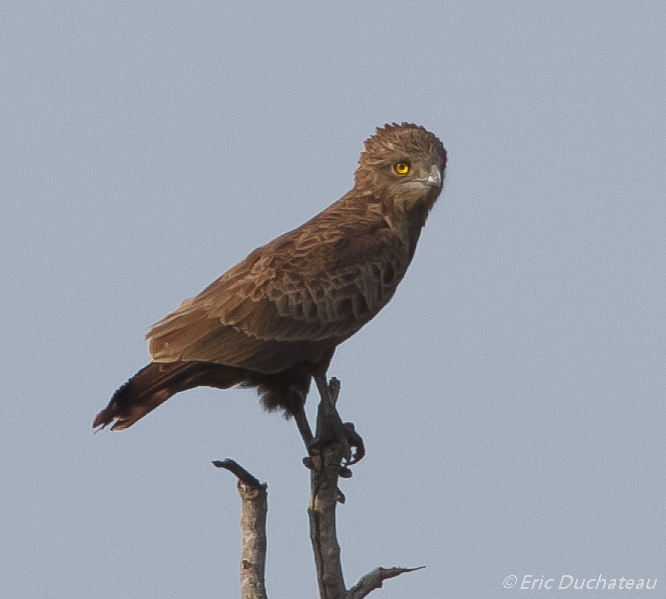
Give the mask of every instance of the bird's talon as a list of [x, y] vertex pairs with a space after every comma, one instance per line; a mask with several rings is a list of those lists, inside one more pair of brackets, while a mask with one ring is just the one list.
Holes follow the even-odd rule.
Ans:
[[358, 463], [365, 455], [366, 451], [362, 437], [356, 432], [352, 423], [348, 422], [343, 424], [346, 437], [346, 441], [349, 445], [350, 448], [354, 448], [355, 450], [346, 464], [351, 465]]

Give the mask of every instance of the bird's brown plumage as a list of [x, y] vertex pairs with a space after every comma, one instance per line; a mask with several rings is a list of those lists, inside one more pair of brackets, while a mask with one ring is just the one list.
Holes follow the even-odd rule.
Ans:
[[[226, 388], [236, 385], [257, 387], [267, 409], [283, 408], [289, 416], [301, 409], [313, 375], [325, 374], [336, 347], [374, 317], [392, 297], [411, 260], [423, 225], [441, 190], [447, 155], [439, 139], [421, 127], [406, 123], [385, 126], [366, 142], [355, 176], [355, 186], [348, 194], [305, 224], [258, 249], [199, 294], [155, 325], [148, 335], [152, 362], [118, 390], [107, 407], [96, 416], [94, 427], [115, 423], [113, 429], [125, 429], [177, 392], [199, 386]], [[399, 174], [395, 166], [408, 164], [408, 174]]]

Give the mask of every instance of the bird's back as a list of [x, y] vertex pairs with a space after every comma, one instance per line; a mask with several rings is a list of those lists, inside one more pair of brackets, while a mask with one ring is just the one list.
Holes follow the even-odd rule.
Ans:
[[[255, 251], [198, 295], [182, 304], [180, 308], [160, 322], [149, 333], [152, 357], [155, 361], [200, 360], [267, 372], [275, 372], [312, 357], [313, 346], [331, 347], [351, 336], [379, 312], [392, 297], [411, 260], [416, 239], [403, 238], [385, 217], [380, 204], [367, 197], [360, 204], [353, 192], [297, 229], [283, 235]], [[279, 349], [278, 356], [266, 350], [271, 343]], [[289, 345], [296, 351], [284, 352]]]

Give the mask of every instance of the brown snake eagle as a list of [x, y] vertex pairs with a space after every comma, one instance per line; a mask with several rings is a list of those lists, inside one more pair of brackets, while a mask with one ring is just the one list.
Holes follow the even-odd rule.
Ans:
[[380, 128], [366, 142], [355, 175], [355, 186], [344, 197], [298, 228], [279, 237], [255, 251], [195, 297], [182, 303], [178, 309], [156, 324], [149, 333], [151, 362], [120, 387], [94, 421], [93, 427], [112, 425], [112, 430], [126, 429], [178, 392], [202, 386], [224, 389], [235, 386], [256, 387], [267, 410], [283, 409], [287, 416], [294, 416], [307, 445], [313, 438], [303, 409], [313, 376], [320, 390], [326, 387], [326, 373], [336, 348], [378, 314], [392, 298], [411, 261], [426, 218], [442, 190], [447, 154], [440, 140], [421, 126], [394, 123]]

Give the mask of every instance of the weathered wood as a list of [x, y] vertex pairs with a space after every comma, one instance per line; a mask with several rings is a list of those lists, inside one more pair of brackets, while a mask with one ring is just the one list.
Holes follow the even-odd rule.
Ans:
[[[388, 568], [378, 567], [364, 576], [348, 591], [345, 586], [341, 562], [341, 550], [337, 539], [336, 524], [336, 511], [338, 503], [344, 503], [344, 496], [338, 487], [340, 477], [346, 478], [352, 475], [347, 465], [355, 461], [351, 448], [358, 441], [352, 426], [341, 421], [336, 405], [340, 389], [340, 382], [334, 378], [329, 382], [322, 378], [315, 377], [321, 398], [318, 410], [315, 440], [310, 444], [310, 455], [306, 462], [311, 475], [311, 496], [308, 511], [310, 527], [310, 537], [314, 554], [320, 599], [363, 599], [373, 591], [382, 587], [383, 581], [425, 567], [409, 568], [398, 567]], [[267, 493], [268, 488], [232, 459], [212, 462], [218, 467], [226, 469], [235, 474], [239, 480], [238, 485], [243, 507], [242, 523], [241, 599], [266, 599], [265, 578]], [[363, 450], [362, 446], [355, 445], [359, 451]]]
[[215, 466], [226, 469], [236, 475], [238, 479], [238, 488], [242, 503], [241, 529], [242, 533], [242, 552], [240, 577], [241, 599], [268, 599], [265, 587], [265, 566], [267, 545], [266, 528], [267, 502], [267, 485], [261, 483], [245, 469], [233, 460], [227, 459], [213, 462]]
[[[341, 564], [341, 554], [336, 532], [336, 509], [339, 497], [338, 484], [340, 470], [343, 459], [349, 457], [349, 448], [342, 440], [339, 435], [340, 418], [335, 407], [340, 385], [335, 378], [329, 384], [316, 379], [321, 397], [318, 412], [315, 438], [318, 446], [317, 455], [313, 456], [311, 475], [311, 499], [308, 511], [310, 524], [310, 534], [315, 560], [320, 595], [321, 599], [345, 599], [347, 594]], [[336, 425], [338, 433], [336, 437]]]

